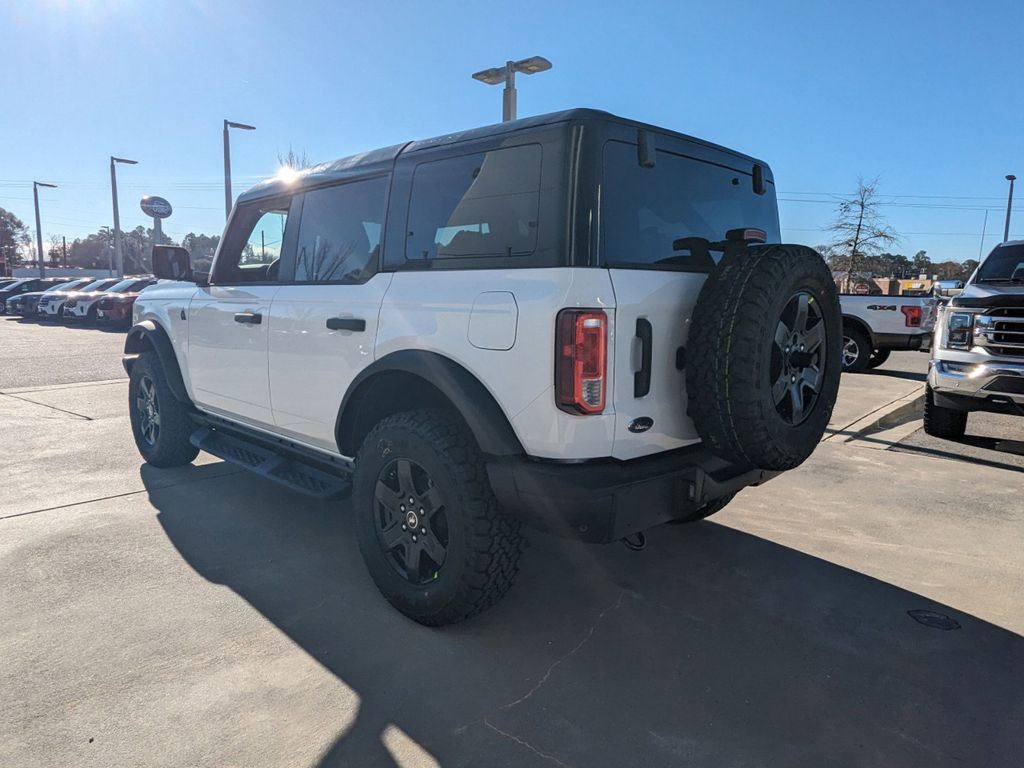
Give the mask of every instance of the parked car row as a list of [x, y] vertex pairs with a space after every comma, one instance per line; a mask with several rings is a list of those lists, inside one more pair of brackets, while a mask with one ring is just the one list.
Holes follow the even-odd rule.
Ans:
[[127, 328], [131, 322], [133, 304], [141, 291], [157, 281], [150, 276], [138, 276], [123, 279], [115, 278], [96, 279], [91, 277], [79, 278], [60, 277], [50, 278], [25, 278], [0, 282], [0, 314], [17, 315], [27, 319], [102, 322]]

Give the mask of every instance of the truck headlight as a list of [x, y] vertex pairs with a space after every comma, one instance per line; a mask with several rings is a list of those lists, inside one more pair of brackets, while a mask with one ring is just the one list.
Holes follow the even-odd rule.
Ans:
[[972, 346], [973, 324], [973, 314], [963, 312], [954, 312], [949, 314], [947, 321], [946, 347], [956, 349], [968, 349]]

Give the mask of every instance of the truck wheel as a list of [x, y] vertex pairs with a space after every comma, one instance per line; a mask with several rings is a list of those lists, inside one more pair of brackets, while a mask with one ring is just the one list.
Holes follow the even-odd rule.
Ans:
[[736, 464], [770, 470], [784, 470], [798, 466], [811, 454], [825, 432], [836, 398], [840, 373], [841, 318], [835, 285], [822, 257], [812, 249], [795, 245], [773, 245], [726, 254], [704, 285], [693, 314], [686, 359], [688, 410], [705, 445], [715, 454]]
[[518, 569], [521, 541], [518, 522], [502, 513], [492, 492], [481, 453], [466, 430], [436, 411], [421, 410], [394, 414], [379, 422], [364, 439], [355, 463], [353, 501], [359, 545], [369, 573], [383, 596], [398, 610], [415, 621], [430, 627], [459, 622], [495, 604], [511, 587]]
[[199, 450], [188, 441], [195, 428], [186, 406], [175, 398], [169, 388], [160, 362], [153, 352], [142, 352], [132, 367], [129, 383], [129, 412], [134, 439], [140, 453], [147, 463], [160, 468], [186, 465], [195, 459]]
[[731, 502], [736, 494], [729, 494], [707, 503], [702, 507], [683, 516], [674, 519], [668, 522], [674, 525], [692, 523], [706, 518], [720, 511]]
[[888, 359], [892, 351], [887, 349], [883, 349], [881, 350], [874, 350], [869, 359], [866, 367], [869, 369], [874, 369], [885, 363]]
[[843, 328], [842, 351], [842, 368], [844, 373], [858, 373], [868, 368], [873, 351], [870, 340], [863, 332], [856, 328], [847, 326]]
[[934, 396], [931, 387], [927, 387], [924, 411], [923, 425], [925, 433], [931, 436], [947, 439], [961, 439], [965, 434], [968, 412], [939, 406], [934, 403]]

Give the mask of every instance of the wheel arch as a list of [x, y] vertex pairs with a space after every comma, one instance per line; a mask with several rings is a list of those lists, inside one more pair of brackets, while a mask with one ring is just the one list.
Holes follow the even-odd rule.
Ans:
[[130, 377], [132, 367], [139, 354], [148, 351], [153, 351], [159, 360], [171, 392], [178, 401], [191, 405], [191, 400], [186, 389], [177, 359], [169, 335], [163, 327], [153, 320], [144, 320], [132, 327], [128, 332], [125, 343], [123, 365]]
[[517, 455], [525, 452], [502, 408], [493, 396], [475, 376], [459, 363], [438, 353], [419, 350], [403, 350], [387, 355], [366, 368], [351, 383], [342, 401], [336, 421], [335, 436], [341, 455], [354, 456], [365, 436], [380, 419], [397, 412], [422, 408], [440, 408], [454, 411], [473, 435], [483, 453], [493, 455]]
[[875, 336], [869, 325], [862, 319], [853, 315], [842, 314], [842, 323], [844, 328], [851, 327], [856, 329], [866, 335], [873, 349], [875, 346]]

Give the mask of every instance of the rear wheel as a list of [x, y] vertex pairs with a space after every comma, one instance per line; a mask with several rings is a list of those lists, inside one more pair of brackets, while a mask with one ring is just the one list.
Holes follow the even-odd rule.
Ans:
[[376, 425], [363, 442], [355, 466], [353, 501], [359, 545], [369, 573], [383, 596], [399, 611], [421, 624], [436, 626], [457, 622], [476, 614], [497, 602], [511, 587], [517, 572], [521, 542], [518, 522], [502, 513], [491, 490], [483, 458], [471, 435], [441, 412], [422, 410], [391, 415]]
[[859, 373], [867, 368], [873, 352], [870, 340], [863, 332], [854, 327], [848, 326], [843, 328], [842, 353], [842, 367], [844, 373]]
[[839, 384], [841, 321], [835, 285], [821, 255], [804, 246], [776, 245], [727, 253], [705, 284], [693, 314], [686, 360], [688, 411], [707, 447], [719, 456], [740, 465], [770, 470], [790, 469], [802, 463], [818, 445], [832, 412]]
[[188, 408], [174, 397], [167, 384], [165, 374], [154, 352], [143, 352], [132, 367], [129, 383], [129, 412], [133, 434], [138, 450], [148, 464], [158, 467], [172, 467], [190, 463], [198, 455], [199, 449], [192, 445], [189, 439], [195, 427], [190, 417]]
[[869, 369], [873, 369], [879, 367], [887, 361], [892, 351], [887, 349], [877, 350], [877, 349], [872, 352], [866, 367]]
[[965, 435], [968, 412], [939, 406], [934, 403], [934, 395], [931, 387], [927, 387], [926, 392], [923, 427], [926, 434], [943, 439], [959, 439]]

